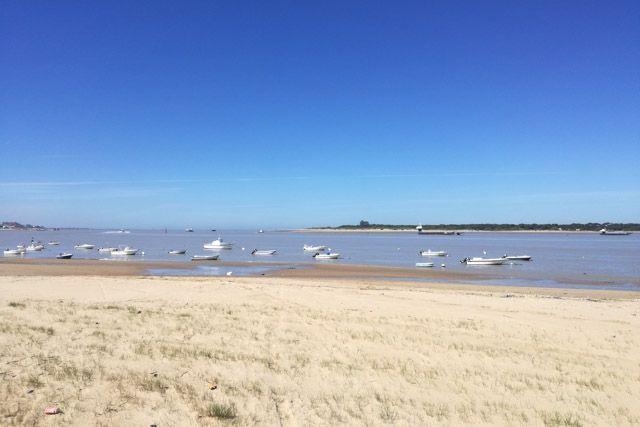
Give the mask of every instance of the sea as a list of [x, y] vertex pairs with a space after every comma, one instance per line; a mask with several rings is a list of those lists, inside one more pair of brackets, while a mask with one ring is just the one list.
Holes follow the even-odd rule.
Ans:
[[[265, 270], [270, 263], [283, 264], [283, 268], [319, 262], [343, 264], [374, 265], [415, 269], [416, 262], [434, 262], [434, 268], [457, 272], [472, 272], [489, 283], [509, 285], [616, 289], [640, 291], [640, 233], [623, 236], [607, 236], [594, 233], [544, 233], [466, 232], [459, 235], [422, 235], [404, 232], [321, 232], [306, 232], [238, 230], [196, 230], [190, 233], [183, 230], [130, 230], [126, 234], [115, 230], [64, 230], [54, 231], [0, 231], [0, 248], [13, 248], [19, 244], [28, 244], [32, 238], [45, 244], [51, 241], [60, 241], [60, 246], [48, 246], [43, 251], [26, 253], [25, 258], [54, 258], [59, 252], [72, 252], [74, 259], [111, 259], [110, 255], [96, 251], [100, 247], [117, 247], [126, 245], [139, 249], [141, 254], [130, 257], [119, 257], [118, 261], [146, 260], [151, 261], [188, 261], [191, 255], [211, 253], [203, 248], [204, 244], [220, 237], [233, 244], [233, 249], [220, 251], [222, 262], [249, 262], [256, 265], [252, 271], [264, 264]], [[462, 258], [475, 256], [498, 257], [505, 255], [532, 255], [532, 261], [516, 261], [500, 266], [469, 266], [459, 262]], [[311, 253], [303, 251], [304, 244], [328, 246], [332, 251], [341, 253], [341, 258], [334, 261], [314, 261]], [[419, 250], [447, 251], [448, 257], [425, 258], [419, 255]], [[198, 274], [224, 274], [224, 270], [213, 265], [194, 270]], [[276, 250], [276, 255], [259, 257], [250, 255], [253, 249]], [[94, 250], [74, 249], [74, 245], [84, 243], [96, 245]], [[187, 255], [169, 255], [169, 251], [175, 249], [187, 249]]]

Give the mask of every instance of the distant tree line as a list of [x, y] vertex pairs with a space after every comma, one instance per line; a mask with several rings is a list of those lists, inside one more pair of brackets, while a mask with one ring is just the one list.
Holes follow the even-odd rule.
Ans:
[[[552, 223], [548, 224], [528, 223], [511, 224], [505, 223], [500, 224], [488, 223], [460, 224], [422, 224], [422, 230], [468, 230], [491, 231], [556, 231], [560, 230], [569, 231], [598, 231], [604, 228], [611, 230], [634, 231], [640, 231], [640, 223], [601, 223], [591, 222], [589, 223], [576, 223], [564, 224]], [[322, 228], [342, 230], [377, 229], [393, 229], [398, 230], [415, 229], [419, 224], [376, 224], [362, 219], [359, 224], [351, 225], [341, 225], [337, 227], [313, 227], [316, 228]]]
[[38, 225], [26, 224], [24, 224], [24, 225], [14, 221], [4, 221], [0, 223], [0, 227], [8, 229], [15, 229], [19, 230], [26, 229], [45, 229], [46, 227]]

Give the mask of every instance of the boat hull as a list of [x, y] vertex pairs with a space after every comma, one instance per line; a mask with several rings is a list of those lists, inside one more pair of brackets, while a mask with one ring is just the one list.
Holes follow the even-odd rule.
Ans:
[[487, 265], [502, 265], [507, 261], [504, 259], [479, 259], [475, 260], [471, 259], [473, 260], [467, 260], [465, 263], [468, 265], [486, 266]]
[[261, 256], [267, 256], [276, 254], [276, 250], [260, 250], [252, 252], [252, 255]]
[[529, 261], [533, 258], [531, 256], [523, 255], [521, 256], [506, 256], [505, 259], [508, 260]]
[[434, 263], [416, 263], [415, 266], [419, 268], [427, 268], [434, 267]]
[[336, 254], [318, 254], [314, 255], [314, 258], [317, 260], [335, 260], [339, 258], [340, 256], [340, 254]]
[[447, 256], [447, 253], [444, 251], [421, 251], [420, 254], [421, 256], [426, 257], [443, 257]]
[[220, 255], [212, 255], [208, 256], [202, 255], [196, 255], [191, 258], [191, 261], [209, 261], [218, 260], [219, 256]]

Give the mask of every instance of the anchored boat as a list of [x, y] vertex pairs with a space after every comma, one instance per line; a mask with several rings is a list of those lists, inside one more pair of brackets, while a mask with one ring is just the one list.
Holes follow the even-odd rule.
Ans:
[[114, 256], [130, 256], [135, 255], [137, 254], [139, 250], [127, 246], [121, 249], [118, 249], [111, 251], [111, 255]]
[[219, 255], [215, 254], [217, 255], [193, 255], [191, 259], [193, 261], [199, 261], [214, 260], [218, 260], [219, 256]]
[[632, 232], [620, 231], [610, 231], [605, 228], [604, 228], [600, 230], [600, 234], [603, 235], [610, 235], [615, 236], [630, 235], [631, 233]]
[[274, 255], [276, 252], [276, 250], [260, 250], [254, 249], [251, 253], [251, 255], [266, 256], [270, 255]]
[[332, 260], [337, 259], [341, 256], [340, 255], [339, 253], [319, 253], [314, 254], [313, 257], [318, 260]]
[[19, 249], [5, 249], [3, 253], [4, 253], [5, 256], [15, 256], [23, 254], [24, 252]]
[[434, 257], [438, 256], [442, 257], [447, 256], [447, 252], [445, 251], [431, 251], [430, 249], [426, 251], [421, 251], [418, 253], [422, 256], [427, 257]]
[[421, 263], [416, 263], [415, 266], [421, 268], [426, 268], [433, 267], [434, 265], [434, 263], [428, 262], [419, 262]]
[[79, 244], [74, 246], [75, 249], [84, 249], [89, 250], [94, 249], [95, 245], [84, 243], [86, 244]]
[[232, 249], [233, 244], [228, 242], [224, 242], [222, 238], [219, 237], [219, 238], [209, 243], [205, 243], [203, 246], [204, 249], [214, 250], [225, 249]]
[[505, 263], [507, 259], [501, 258], [489, 258], [473, 257], [471, 258], [465, 258], [460, 262], [469, 265], [501, 265]]

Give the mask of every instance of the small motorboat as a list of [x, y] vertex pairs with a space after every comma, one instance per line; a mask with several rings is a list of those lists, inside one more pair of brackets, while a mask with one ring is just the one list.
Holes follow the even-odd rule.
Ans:
[[434, 257], [438, 256], [440, 257], [447, 256], [447, 252], [445, 251], [433, 251], [429, 249], [430, 250], [425, 251], [423, 250], [419, 252], [420, 255], [426, 257]]
[[224, 242], [222, 238], [219, 237], [219, 238], [209, 243], [205, 243], [203, 246], [204, 249], [214, 250], [227, 249], [232, 249], [233, 244], [228, 242]]
[[52, 241], [48, 242], [48, 245], [51, 246], [56, 246], [60, 245], [60, 242], [56, 241]]
[[114, 256], [132, 256], [137, 254], [139, 250], [127, 246], [121, 249], [118, 249], [111, 251], [111, 255]]
[[188, 232], [194, 232], [193, 228], [186, 228], [185, 231]]
[[327, 246], [321, 245], [314, 246], [312, 245], [306, 245], [306, 244], [303, 246], [303, 250], [309, 252], [321, 252], [327, 249]]
[[608, 235], [617, 236], [630, 235], [631, 233], [632, 232], [620, 231], [610, 231], [605, 228], [602, 228], [599, 233], [602, 235]]
[[520, 255], [512, 256], [505, 254], [503, 257], [504, 259], [509, 260], [529, 261], [533, 258], [532, 257], [528, 255]]
[[186, 249], [182, 250], [171, 250], [167, 253], [169, 254], [176, 255], [182, 255], [186, 254]]
[[321, 260], [332, 260], [337, 259], [341, 256], [340, 255], [339, 253], [330, 253], [332, 252], [326, 253], [320, 253], [318, 252], [313, 255], [314, 259]]
[[39, 243], [32, 243], [26, 247], [26, 251], [32, 252], [35, 251], [41, 251], [44, 249], [44, 245], [38, 242]]
[[75, 249], [82, 249], [89, 250], [94, 249], [95, 245], [84, 243], [86, 244], [79, 244], [74, 246]]
[[68, 259], [72, 258], [73, 254], [69, 253], [61, 253], [56, 256], [56, 259]]
[[261, 234], [265, 232], [263, 231], [265, 230], [261, 229], [257, 232]]
[[505, 263], [507, 259], [501, 258], [489, 258], [473, 257], [471, 258], [465, 258], [460, 262], [469, 265], [501, 265]]
[[110, 253], [118, 249], [119, 248], [111, 247], [102, 247], [98, 249], [98, 252], [106, 253]]
[[251, 255], [257, 255], [261, 256], [274, 255], [276, 252], [276, 250], [260, 250], [254, 249], [251, 253]]
[[5, 256], [15, 256], [22, 255], [24, 252], [19, 249], [5, 249], [3, 253], [4, 253]]
[[193, 255], [191, 259], [193, 261], [201, 261], [214, 260], [218, 260], [219, 256], [218, 254], [214, 255]]
[[23, 245], [18, 245], [16, 248], [17, 251], [21, 254], [25, 254], [26, 252], [26, 247]]
[[416, 263], [415, 266], [421, 268], [426, 268], [433, 267], [434, 265], [434, 263], [428, 262], [418, 262], [420, 263]]

